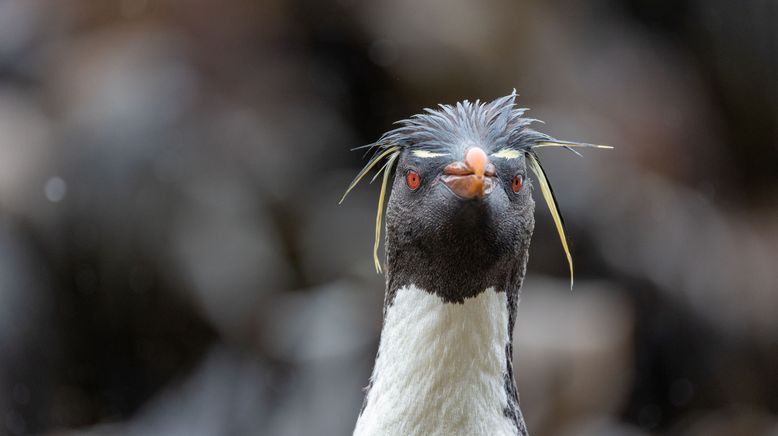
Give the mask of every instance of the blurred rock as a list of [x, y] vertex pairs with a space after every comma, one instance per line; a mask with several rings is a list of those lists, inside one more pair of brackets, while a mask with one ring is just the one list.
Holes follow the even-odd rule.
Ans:
[[163, 435], [170, 436], [216, 436], [228, 434], [263, 435], [264, 422], [274, 406], [270, 394], [267, 368], [251, 357], [229, 348], [218, 347], [209, 351], [200, 364], [186, 377], [171, 385], [150, 401], [129, 422], [64, 433], [73, 436], [100, 436], [105, 435], [128, 436]]
[[30, 214], [45, 214], [49, 210], [44, 194], [45, 175], [51, 168], [52, 122], [28, 95], [10, 88], [0, 87], [0, 206], [8, 212]]
[[14, 0], [0, 1], [0, 69], [14, 68], [13, 63], [22, 60], [41, 31], [39, 26], [43, 26], [46, 16], [43, 11], [44, 3], [40, 1]]
[[184, 40], [173, 31], [153, 27], [117, 26], [74, 40], [64, 55], [55, 60], [56, 68], [51, 69], [49, 78], [53, 94], [63, 108], [64, 122], [102, 147], [116, 147], [109, 155], [120, 161], [131, 159], [132, 154], [147, 153], [149, 144], [143, 138], [180, 119], [186, 111], [190, 110], [198, 88], [197, 77], [186, 56], [187, 50]]
[[714, 436], [737, 435], [772, 436], [778, 434], [778, 416], [767, 411], [744, 406], [740, 406], [725, 410], [713, 411], [709, 413], [702, 413], [698, 416], [691, 419], [683, 433], [692, 436]]
[[530, 276], [523, 287], [514, 335], [514, 349], [515, 371], [522, 409], [529, 427], [542, 434], [551, 434], [587, 416], [613, 416], [625, 403], [631, 378], [631, 355], [634, 318], [629, 302], [618, 289], [604, 282], [589, 282], [578, 280], [574, 292], [570, 291], [568, 282], [545, 279]]
[[381, 328], [380, 317], [383, 305], [383, 292], [377, 292], [357, 282], [340, 281], [306, 290], [277, 294], [266, 300], [264, 306], [258, 313], [260, 324], [259, 338], [267, 348], [269, 355], [278, 360], [299, 363], [336, 359], [340, 356], [349, 356], [366, 352], [373, 353], [372, 349]]
[[350, 433], [356, 420], [364, 394], [362, 389], [371, 371], [381, 325], [378, 321], [382, 312], [383, 294], [354, 283], [335, 282], [321, 287], [279, 296], [269, 302], [262, 312], [262, 337], [272, 358], [291, 364], [295, 371], [284, 388], [277, 411], [269, 422], [268, 434], [293, 436], [299, 434], [338, 435]]
[[[376, 274], [372, 254], [379, 186], [364, 184], [353, 190], [342, 203], [338, 204], [346, 188], [355, 175], [352, 171], [332, 171], [325, 174], [314, 189], [307, 190], [301, 195], [297, 215], [301, 217], [299, 224], [299, 246], [297, 250], [301, 259], [301, 265], [306, 276], [312, 283], [322, 283], [347, 275], [353, 275], [366, 279], [370, 284], [371, 292], [378, 292], [383, 296], [384, 284], [383, 276]], [[384, 256], [383, 244], [379, 251], [379, 257], [383, 262]]]
[[561, 436], [647, 436], [651, 434], [637, 427], [636, 427], [616, 421], [606, 416], [594, 415], [583, 420], [570, 423], [566, 428], [558, 434]]
[[288, 288], [290, 273], [285, 252], [274, 228], [274, 224], [261, 204], [243, 186], [236, 183], [227, 175], [209, 174], [195, 180], [187, 187], [189, 200], [177, 214], [171, 242], [176, 267], [193, 292], [192, 296], [198, 303], [210, 321], [227, 336], [242, 337], [248, 334], [262, 294]]
[[[27, 434], [40, 426], [39, 405], [47, 401], [46, 396], [51, 383], [50, 373], [56, 370], [58, 341], [62, 336], [52, 327], [51, 318], [55, 308], [46, 290], [53, 286], [50, 274], [40, 266], [38, 257], [13, 223], [6, 218], [0, 218], [0, 415], [5, 418], [0, 424], [0, 433], [12, 435]], [[27, 362], [36, 362], [32, 366]]]

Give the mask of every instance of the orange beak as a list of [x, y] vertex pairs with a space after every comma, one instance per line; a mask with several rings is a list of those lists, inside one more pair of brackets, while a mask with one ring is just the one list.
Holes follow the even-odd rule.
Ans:
[[466, 152], [463, 162], [455, 162], [445, 167], [441, 179], [446, 186], [455, 194], [464, 199], [479, 199], [488, 196], [491, 192], [495, 183], [495, 169], [494, 165], [490, 163], [487, 155], [480, 147], [469, 147]]

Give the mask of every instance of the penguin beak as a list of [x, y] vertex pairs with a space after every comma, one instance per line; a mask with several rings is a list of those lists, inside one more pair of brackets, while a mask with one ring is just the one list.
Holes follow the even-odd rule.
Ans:
[[460, 162], [455, 162], [450, 164], [444, 168], [441, 180], [448, 188], [451, 192], [463, 199], [482, 199], [489, 195], [492, 191], [496, 182], [496, 173], [494, 165], [490, 163], [488, 157], [482, 148], [476, 147], [469, 147], [465, 153], [464, 160]]

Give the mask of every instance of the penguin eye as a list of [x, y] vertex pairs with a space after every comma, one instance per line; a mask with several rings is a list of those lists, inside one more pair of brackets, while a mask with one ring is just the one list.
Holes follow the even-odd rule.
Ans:
[[410, 169], [406, 175], [406, 183], [408, 187], [412, 190], [417, 190], [420, 184], [420, 177], [418, 173]]
[[512, 181], [512, 189], [514, 193], [518, 193], [520, 191], [523, 184], [522, 176], [518, 175], [515, 175]]

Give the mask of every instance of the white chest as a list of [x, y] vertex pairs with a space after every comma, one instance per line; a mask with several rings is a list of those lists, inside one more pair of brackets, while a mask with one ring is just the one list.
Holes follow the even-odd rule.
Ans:
[[354, 435], [514, 435], [518, 433], [514, 423], [503, 414], [509, 400], [505, 389], [506, 365], [506, 345], [509, 341], [507, 296], [504, 292], [499, 293], [490, 288], [461, 304], [443, 302], [441, 298], [412, 286], [398, 289], [393, 305], [387, 311], [367, 402], [354, 431]]

